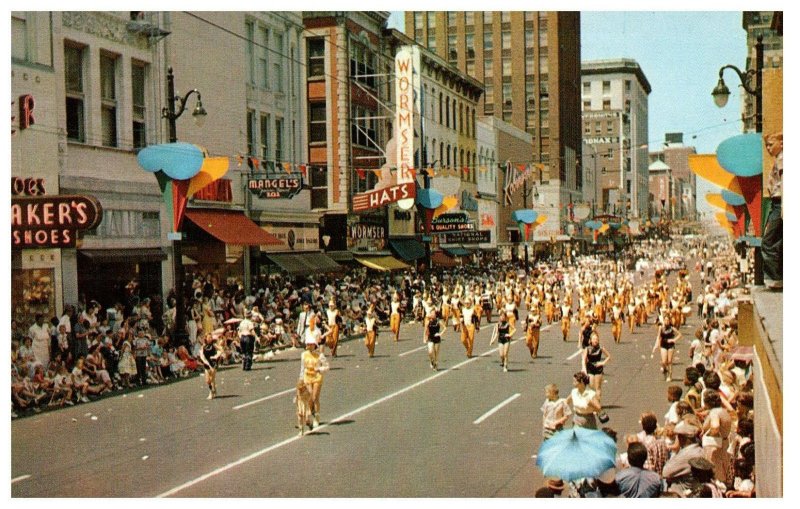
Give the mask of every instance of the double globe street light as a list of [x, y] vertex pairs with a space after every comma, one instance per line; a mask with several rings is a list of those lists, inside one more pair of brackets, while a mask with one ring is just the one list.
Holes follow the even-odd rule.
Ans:
[[[197, 126], [202, 127], [207, 116], [207, 112], [203, 106], [200, 92], [196, 89], [191, 90], [181, 97], [176, 95], [174, 81], [173, 69], [169, 66], [167, 76], [167, 106], [162, 109], [162, 117], [168, 121], [169, 133], [169, 143], [177, 143], [176, 121], [187, 109], [186, 105], [189, 99], [193, 94], [197, 94], [197, 102], [192, 112], [193, 117]], [[174, 281], [176, 305], [174, 331], [172, 340], [176, 345], [185, 342], [186, 313], [184, 297], [184, 272], [181, 247], [182, 232], [173, 232], [176, 234], [168, 236], [172, 240]]]

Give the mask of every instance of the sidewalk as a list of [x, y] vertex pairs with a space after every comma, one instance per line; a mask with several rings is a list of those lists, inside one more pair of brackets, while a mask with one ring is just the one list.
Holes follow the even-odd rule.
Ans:
[[776, 374], [782, 389], [783, 373], [782, 375], [783, 361], [783, 293], [770, 291], [762, 287], [751, 287], [755, 310], [767, 334], [765, 345], [768, 358]]

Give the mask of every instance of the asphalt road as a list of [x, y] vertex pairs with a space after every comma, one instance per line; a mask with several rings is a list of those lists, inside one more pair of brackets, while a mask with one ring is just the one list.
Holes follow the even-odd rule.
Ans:
[[[476, 338], [474, 357], [468, 360], [453, 328], [444, 335], [438, 372], [429, 367], [420, 324], [403, 324], [400, 341], [395, 344], [387, 330], [379, 334], [375, 357], [370, 360], [360, 339], [342, 343], [322, 388], [321, 427], [302, 437], [296, 435], [293, 398], [301, 350], [288, 350], [246, 372], [232, 365], [218, 373], [219, 398], [208, 402], [201, 377], [12, 421], [11, 497], [379, 497], [531, 497], [544, 481], [534, 459], [541, 441], [541, 408], [545, 384], [556, 383], [565, 397], [572, 386], [572, 374], [580, 369], [576, 325], [572, 328], [569, 342], [562, 342], [558, 324], [543, 327], [538, 359], [531, 360], [521, 339], [512, 343], [508, 374], [501, 371], [496, 346], [488, 346], [491, 327], [484, 324]], [[660, 419], [667, 410], [666, 389], [656, 358], [649, 358], [656, 332], [652, 325], [629, 332], [625, 326], [621, 344], [613, 344], [609, 324], [602, 324], [601, 341], [613, 357], [606, 370], [603, 399], [622, 448], [625, 433], [638, 431], [638, 417], [643, 410], [653, 410]], [[676, 355], [675, 376], [684, 370], [686, 349], [698, 318], [692, 316]]]

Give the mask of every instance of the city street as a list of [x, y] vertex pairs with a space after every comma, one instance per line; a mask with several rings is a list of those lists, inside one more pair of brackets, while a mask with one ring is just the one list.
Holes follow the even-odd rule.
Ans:
[[[572, 374], [580, 369], [580, 356], [576, 351], [577, 325], [572, 327], [569, 343], [562, 342], [558, 325], [543, 325], [539, 359], [531, 360], [523, 341], [516, 339], [511, 347], [509, 373], [502, 373], [495, 346], [488, 346], [492, 328], [484, 323], [476, 338], [475, 356], [468, 360], [452, 327], [444, 335], [438, 373], [429, 368], [420, 324], [404, 324], [399, 343], [394, 343], [385, 329], [379, 335], [375, 358], [370, 359], [361, 340], [345, 341], [327, 373], [322, 392], [321, 427], [302, 437], [296, 435], [293, 397], [301, 350], [280, 352], [272, 361], [256, 364], [250, 373], [230, 365], [218, 374], [220, 397], [208, 402], [202, 376], [12, 422], [12, 496], [17, 497], [461, 497], [531, 497], [544, 482], [534, 459], [541, 440], [541, 407], [546, 383], [557, 383], [564, 398], [571, 388]], [[666, 388], [655, 359], [650, 358], [655, 331], [652, 325], [629, 334], [625, 326], [621, 344], [613, 344], [608, 323], [600, 327], [602, 342], [613, 357], [608, 366], [603, 401], [612, 420], [607, 424], [619, 433], [618, 445], [624, 443], [624, 433], [638, 431], [638, 416], [645, 409], [662, 416], [667, 409]], [[692, 315], [679, 345], [675, 373], [683, 373], [685, 349], [698, 320]], [[309, 472], [319, 473], [313, 481], [308, 478]]]

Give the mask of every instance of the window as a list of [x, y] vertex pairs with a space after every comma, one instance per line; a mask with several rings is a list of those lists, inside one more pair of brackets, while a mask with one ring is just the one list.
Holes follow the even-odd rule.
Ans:
[[493, 32], [488, 30], [484, 32], [483, 39], [483, 43], [484, 51], [489, 51], [493, 49]]
[[595, 134], [601, 134], [602, 130], [601, 123], [600, 121], [596, 121], [595, 124]]
[[509, 23], [510, 21], [510, 12], [508, 11], [501, 11], [501, 23]]
[[101, 110], [102, 140], [103, 146], [113, 147], [117, 147], [117, 112], [116, 89], [116, 64], [117, 60], [115, 56], [108, 54], [102, 54], [100, 57], [100, 69], [101, 77], [100, 84], [102, 105]]
[[448, 34], [448, 61], [452, 64], [456, 64], [458, 59], [458, 53], [457, 34]]
[[311, 77], [324, 76], [324, 63], [325, 59], [324, 50], [325, 39], [320, 37], [321, 38], [311, 38], [307, 39], [308, 63], [308, 76]]
[[589, 82], [583, 82], [583, 95], [590, 95], [591, 93], [591, 83]]
[[525, 33], [525, 47], [528, 48], [533, 48], [534, 46], [535, 35], [533, 31], [531, 30], [526, 30]]
[[248, 21], [245, 23], [246, 27], [246, 34], [247, 40], [245, 46], [246, 63], [247, 67], [246, 71], [247, 75], [247, 82], [251, 84], [255, 84], [255, 56], [254, 52], [255, 28], [253, 21]]
[[427, 16], [427, 45], [430, 50], [435, 51], [436, 49], [436, 12], [429, 12]]
[[133, 148], [142, 148], [146, 146], [146, 125], [145, 120], [146, 116], [145, 93], [145, 77], [146, 69], [145, 64], [133, 61], [131, 66], [132, 96], [132, 122]]
[[494, 95], [493, 84], [489, 83], [488, 82], [485, 86], [485, 90], [484, 95], [486, 105], [492, 105], [494, 102]]
[[631, 80], [625, 80], [625, 90], [626, 92], [630, 92], [631, 90]]
[[448, 129], [450, 126], [450, 98], [448, 97], [446, 98], [445, 99], [445, 125]]
[[283, 65], [284, 67], [282, 60], [284, 51], [283, 42], [283, 34], [276, 33], [274, 36], [274, 48], [276, 52], [273, 61], [273, 69], [274, 91], [284, 93]]
[[275, 158], [276, 164], [283, 160], [283, 119], [275, 117]]
[[603, 81], [602, 84], [602, 93], [605, 94], [610, 94], [611, 90], [610, 89], [610, 81]]
[[24, 13], [12, 13], [12, 42], [11, 47], [12, 55], [12, 59], [25, 61], [29, 61], [27, 33], [27, 20]]
[[351, 41], [350, 56], [350, 73], [353, 78], [360, 83], [370, 88], [375, 88], [375, 55], [370, 49], [355, 41]]
[[483, 14], [483, 18], [484, 24], [492, 24], [493, 20], [493, 15], [492, 11], [485, 11]]
[[589, 111], [591, 108], [591, 101], [583, 101], [583, 110], [585, 111]]
[[267, 114], [261, 114], [260, 119], [260, 128], [259, 132], [260, 136], [260, 157], [265, 160], [269, 158], [269, 132], [270, 116]]
[[504, 49], [510, 49], [511, 47], [511, 32], [507, 30], [503, 30], [501, 33], [501, 48]]
[[247, 151], [248, 155], [256, 155], [255, 142], [255, 124], [254, 126], [255, 118], [255, 112], [252, 110], [248, 110], [246, 117], [247, 141]]
[[413, 19], [414, 17], [414, 29], [418, 32], [422, 30], [424, 25], [423, 22], [423, 14], [420, 12], [414, 12]]
[[453, 11], [449, 11], [447, 15], [448, 27], [455, 27], [456, 25], [456, 19], [457, 13]]
[[463, 103], [460, 103], [459, 106], [458, 116], [459, 126], [459, 133], [463, 134], [464, 132], [464, 110]]
[[441, 92], [439, 93], [438, 108], [438, 123], [440, 124], [442, 123], [443, 113], [443, 93]]
[[591, 126], [588, 122], [584, 122], [584, 134], [589, 135], [591, 134]]
[[104, 208], [101, 222], [93, 231], [94, 236], [103, 237], [158, 238], [160, 235], [160, 226], [159, 213], [155, 211], [121, 210]]
[[256, 81], [254, 84], [263, 89], [269, 88], [268, 71], [268, 63], [269, 59], [268, 55], [269, 51], [269, 33], [267, 28], [263, 27], [259, 27], [258, 31], [259, 37], [258, 57], [257, 62]]
[[85, 142], [84, 93], [83, 81], [84, 47], [65, 44], [64, 52], [65, 72], [66, 110], [66, 117], [67, 138], [72, 141]]
[[465, 25], [469, 26], [474, 25], [474, 12], [472, 11], [466, 11], [465, 14]]
[[503, 105], [504, 109], [510, 109], [512, 105], [512, 83], [503, 83], [502, 87], [503, 101]]
[[612, 120], [607, 120], [606, 123], [606, 132], [609, 133], [613, 133], [614, 129], [614, 121]]
[[531, 76], [535, 74], [535, 60], [533, 51], [527, 51], [525, 57], [525, 73], [527, 76]]
[[502, 60], [502, 74], [504, 77], [507, 76], [511, 76], [512, 71], [511, 62], [511, 57], [503, 57]]
[[548, 34], [547, 19], [540, 19], [539, 30], [538, 35], [539, 41], [539, 45], [542, 49], [548, 46]]
[[611, 108], [611, 101], [608, 99], [604, 99], [602, 105], [602, 109], [605, 110], [610, 110]]
[[316, 209], [327, 208], [328, 204], [327, 187], [327, 172], [325, 167], [312, 167], [310, 169], [311, 202], [311, 208]]
[[484, 76], [486, 80], [489, 80], [493, 78], [493, 59], [489, 58], [485, 58], [487, 59], [484, 59]]
[[525, 11], [524, 14], [524, 20], [526, 23], [529, 22], [533, 22], [534, 20], [534, 15], [535, 13], [531, 11]]
[[467, 59], [470, 60], [475, 58], [474, 41], [474, 33], [470, 33], [465, 35], [465, 43]]

